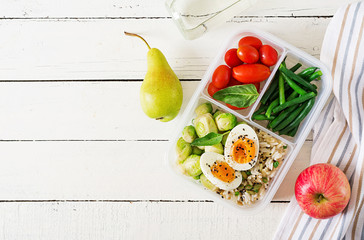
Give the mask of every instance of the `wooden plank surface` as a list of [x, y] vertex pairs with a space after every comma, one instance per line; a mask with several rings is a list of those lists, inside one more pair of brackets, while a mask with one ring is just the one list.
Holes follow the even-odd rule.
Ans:
[[[149, 118], [143, 113], [139, 103], [139, 92], [141, 81], [126, 82], [122, 81], [98, 81], [94, 82], [74, 81], [64, 82], [2, 82], [0, 90], [0, 108], [4, 118], [0, 118], [0, 125], [4, 127], [0, 133], [0, 140], [97, 140], [167, 140], [173, 137], [175, 127], [179, 122], [180, 116], [168, 123], [162, 123]], [[183, 81], [184, 99], [181, 114], [200, 81]]]
[[[110, 0], [101, 1], [93, 0], [80, 0], [76, 1], [68, 0], [61, 1], [53, 0], [46, 1], [32, 0], [20, 0], [16, 1], [6, 1], [0, 10], [0, 16], [11, 18], [60, 18], [64, 17], [85, 18], [96, 17], [103, 18], [107, 17], [120, 18], [130, 17], [131, 18], [166, 17], [170, 17], [164, 5], [165, 0], [126, 0], [122, 1]], [[320, 16], [324, 15], [329, 16], [334, 14], [337, 8], [346, 2], [353, 2], [353, 0], [345, 1], [340, 0], [322, 1], [313, 0], [299, 1], [274, 0], [268, 1], [259, 0], [259, 2], [250, 9], [243, 12], [240, 16]]]
[[[0, 142], [3, 159], [0, 178], [0, 200], [123, 200], [212, 200], [203, 190], [194, 187], [178, 176], [170, 169], [164, 157], [169, 146], [168, 141], [26, 141]], [[311, 146], [309, 141], [303, 147], [273, 201], [289, 201], [293, 194], [295, 180], [301, 171], [308, 166]]]
[[89, 239], [98, 239], [103, 240], [120, 239], [174, 239], [178, 240], [203, 239], [215, 240], [228, 238], [232, 239], [264, 239], [271, 238], [278, 224], [277, 220], [283, 216], [286, 204], [277, 203], [271, 204], [267, 210], [254, 216], [242, 216], [230, 211], [215, 203], [195, 202], [135, 202], [131, 203], [125, 202], [36, 202], [28, 203], [8, 202], [0, 204], [0, 223], [2, 227], [1, 234], [2, 239], [20, 240], [27, 239], [66, 239], [70, 240]]
[[124, 36], [123, 31], [133, 31], [143, 35], [149, 42], [151, 46], [161, 49], [164, 54], [180, 79], [200, 79], [223, 43], [234, 33], [243, 28], [257, 28], [271, 33], [285, 41], [317, 57], [319, 56], [321, 45], [329, 18], [263, 18], [235, 19], [220, 28], [208, 33], [201, 38], [191, 41], [185, 41], [170, 19], [119, 19], [97, 20], [93, 19], [79, 20], [42, 20], [36, 19], [0, 20], [0, 33], [4, 33], [0, 39], [0, 56], [9, 56], [0, 60], [0, 80], [58, 80], [103, 79], [143, 79], [147, 68], [146, 61], [147, 47], [138, 39]]
[[298, 175], [309, 163], [312, 141], [312, 134], [306, 141], [271, 204], [262, 212], [254, 216], [244, 217], [233, 212], [214, 202], [207, 196], [177, 178], [166, 166], [164, 155], [169, 145], [169, 140], [179, 118], [169, 123], [160, 123], [149, 119], [141, 112], [138, 96], [140, 85], [146, 71], [146, 48], [140, 40], [122, 36], [125, 30], [142, 34], [153, 46], [161, 49], [182, 82], [184, 93], [183, 110], [204, 73], [221, 45], [231, 33], [243, 28], [258, 28], [269, 32], [318, 58], [326, 28], [332, 16], [340, 5], [353, 0], [315, 1], [289, 1], [281, 0], [263, 1], [202, 37], [192, 41], [185, 41], [173, 23], [164, 6], [164, 1], [148, 0], [99, 0], [18, 0], [2, 2], [0, 11], [0, 109], [2, 116], [0, 120], [0, 154], [2, 158], [2, 167], [0, 171], [0, 239], [206, 239], [238, 238], [255, 239], [271, 238], [293, 194], [294, 182]]

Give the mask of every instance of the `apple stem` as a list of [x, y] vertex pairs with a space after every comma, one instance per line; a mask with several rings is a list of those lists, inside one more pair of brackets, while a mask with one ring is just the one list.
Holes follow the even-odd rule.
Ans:
[[146, 45], [147, 45], [150, 50], [151, 48], [147, 42], [144, 38], [137, 34], [131, 33], [124, 31], [124, 34], [128, 36], [132, 36], [137, 37], [144, 41]]
[[321, 194], [318, 194], [317, 199], [318, 204], [319, 203], [326, 198]]

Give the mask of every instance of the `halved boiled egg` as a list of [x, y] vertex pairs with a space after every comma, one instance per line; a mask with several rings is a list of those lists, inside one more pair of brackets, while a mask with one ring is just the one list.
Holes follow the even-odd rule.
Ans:
[[224, 150], [224, 154], [226, 161], [233, 169], [238, 170], [247, 170], [252, 168], [256, 163], [258, 158], [259, 148], [259, 141], [257, 135], [253, 129], [249, 125], [245, 124], [240, 124], [233, 128], [229, 134], [226, 141]]
[[233, 169], [225, 160], [223, 155], [213, 152], [206, 152], [201, 155], [200, 162], [201, 169], [203, 173], [210, 182], [219, 188], [225, 190], [231, 190], [237, 188], [241, 184], [242, 180], [242, 176], [240, 172]]

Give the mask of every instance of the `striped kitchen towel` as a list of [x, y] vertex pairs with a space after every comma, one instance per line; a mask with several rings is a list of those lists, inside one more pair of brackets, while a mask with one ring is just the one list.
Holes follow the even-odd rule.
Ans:
[[311, 164], [326, 162], [336, 165], [346, 174], [351, 185], [351, 197], [347, 208], [341, 213], [329, 219], [322, 220], [314, 219], [303, 213], [293, 197], [273, 239], [356, 239], [364, 239], [364, 143], [363, 139], [364, 107], [364, 2], [360, 1], [346, 5], [338, 10], [328, 26], [322, 46], [321, 59], [330, 69], [333, 77], [333, 90], [334, 96], [324, 109], [314, 127], [314, 139], [311, 157]]

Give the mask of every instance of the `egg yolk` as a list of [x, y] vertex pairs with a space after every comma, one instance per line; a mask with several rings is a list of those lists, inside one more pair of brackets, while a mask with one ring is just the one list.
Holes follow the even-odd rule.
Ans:
[[235, 170], [226, 163], [227, 162], [221, 161], [216, 161], [211, 167], [211, 171], [213, 176], [224, 182], [230, 183], [231, 182], [235, 179]]
[[244, 139], [239, 139], [235, 142], [234, 143], [232, 149], [231, 156], [234, 161], [241, 164], [248, 163], [254, 159], [256, 150], [255, 147], [255, 143], [253, 140], [246, 138], [242, 138]]

